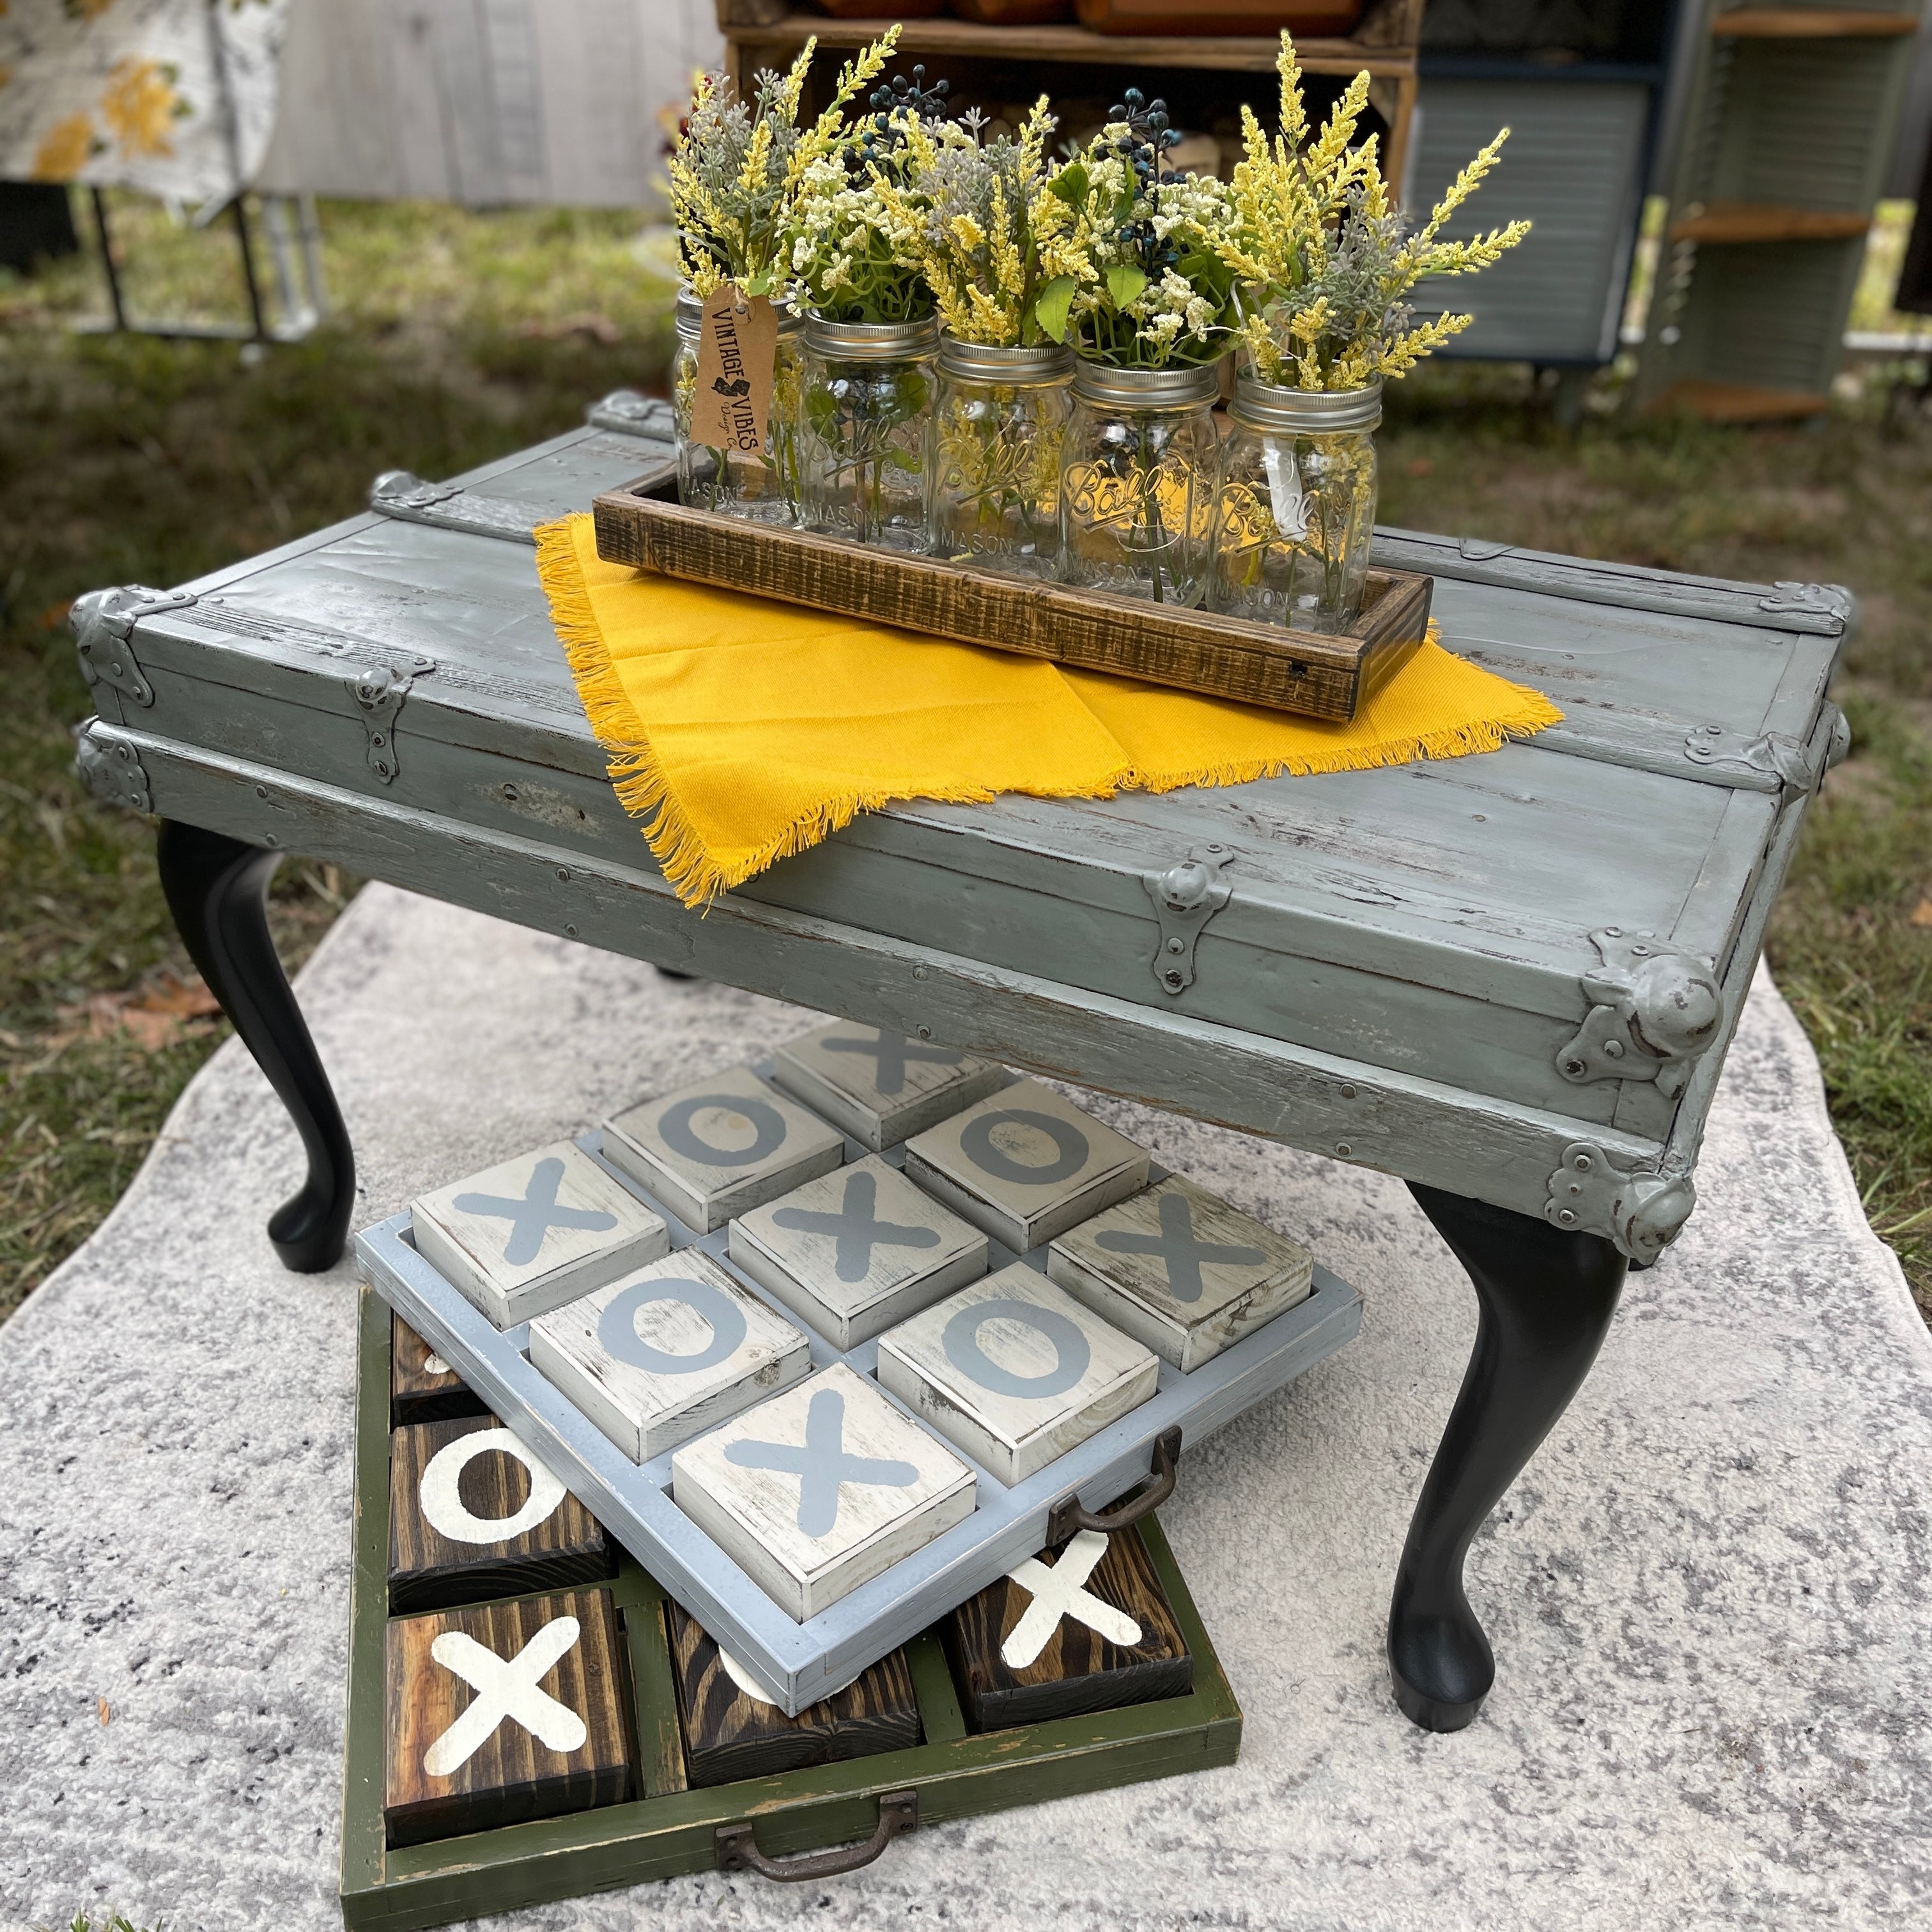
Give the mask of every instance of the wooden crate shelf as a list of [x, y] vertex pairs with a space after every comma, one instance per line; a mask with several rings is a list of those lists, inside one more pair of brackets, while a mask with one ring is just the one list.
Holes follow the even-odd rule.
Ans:
[[[1100, 34], [1076, 24], [1001, 28], [943, 16], [903, 22], [898, 49], [903, 54], [1113, 67], [1134, 65], [1271, 74], [1280, 47], [1275, 36], [1205, 37]], [[814, 36], [822, 47], [845, 49], [865, 46], [885, 31], [896, 17], [886, 12], [877, 20], [842, 19], [796, 10], [767, 26], [727, 28], [731, 38], [792, 52]], [[1365, 68], [1376, 76], [1403, 77], [1414, 74], [1417, 58], [1414, 47], [1372, 46], [1351, 37], [1297, 40], [1296, 52], [1304, 72], [1351, 76]]]
[[1757, 244], [1809, 240], [1840, 240], [1868, 234], [1872, 223], [1868, 215], [1853, 211], [1820, 210], [1768, 203], [1715, 202], [1672, 222], [1669, 231], [1670, 239], [1708, 244]]
[[1713, 36], [1720, 38], [1834, 39], [1909, 36], [1916, 34], [1919, 24], [1916, 12], [1768, 7], [1734, 9], [1714, 15], [1710, 27]]
[[[1035, 87], [1053, 91], [1051, 69], [1144, 69], [1144, 91], [1160, 94], [1173, 74], [1266, 76], [1268, 82], [1241, 92], [1265, 121], [1273, 121], [1273, 74], [1280, 46], [1276, 36], [1107, 35], [1073, 23], [1009, 28], [942, 16], [903, 21], [898, 50], [906, 61], [958, 61], [1035, 70]], [[1382, 0], [1369, 10], [1354, 36], [1297, 39], [1297, 56], [1306, 74], [1344, 80], [1366, 69], [1372, 76], [1371, 104], [1388, 126], [1382, 151], [1385, 179], [1399, 186], [1406, 160], [1418, 88], [1418, 48], [1424, 0]], [[896, 18], [883, 4], [877, 19], [842, 19], [760, 0], [718, 0], [719, 23], [727, 43], [727, 68], [741, 94], [748, 98], [758, 70], [787, 65], [808, 39], [842, 53], [870, 43]]]

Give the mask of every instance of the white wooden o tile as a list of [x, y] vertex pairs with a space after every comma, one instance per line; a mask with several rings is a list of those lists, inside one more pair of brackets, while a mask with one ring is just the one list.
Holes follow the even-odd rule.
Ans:
[[602, 1148], [606, 1158], [632, 1177], [694, 1228], [705, 1232], [838, 1166], [844, 1156], [841, 1132], [764, 1082], [748, 1066], [738, 1065], [628, 1108], [604, 1123]]
[[1022, 1081], [999, 1090], [908, 1142], [904, 1170], [918, 1184], [1017, 1252], [1024, 1252], [1147, 1184], [1150, 1164], [1146, 1152], [1038, 1082]]
[[1159, 1364], [1147, 1347], [1114, 1328], [1034, 1269], [1016, 1262], [914, 1316], [879, 1340], [878, 1381], [932, 1426], [1010, 1486], [1022, 1481], [1154, 1394]]
[[688, 1246], [531, 1323], [530, 1362], [635, 1462], [649, 1460], [809, 1372], [809, 1339], [752, 1294], [706, 1252]]

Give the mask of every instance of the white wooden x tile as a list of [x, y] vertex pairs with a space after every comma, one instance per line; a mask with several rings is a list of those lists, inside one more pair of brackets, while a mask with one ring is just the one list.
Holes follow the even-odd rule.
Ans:
[[577, 1618], [566, 1615], [545, 1624], [514, 1658], [505, 1659], [460, 1631], [446, 1631], [436, 1637], [430, 1650], [434, 1659], [471, 1685], [478, 1694], [452, 1726], [430, 1744], [424, 1757], [424, 1769], [433, 1777], [452, 1776], [490, 1737], [506, 1717], [514, 1720], [554, 1752], [568, 1753], [580, 1748], [587, 1739], [586, 1727], [580, 1715], [540, 1688], [540, 1681], [578, 1642], [581, 1628]]
[[1052, 1568], [1031, 1557], [1008, 1574], [1010, 1580], [1029, 1592], [1032, 1600], [1001, 1647], [1001, 1658], [1010, 1669], [1022, 1670], [1033, 1664], [1045, 1649], [1064, 1617], [1070, 1616], [1117, 1646], [1131, 1646], [1142, 1641], [1142, 1628], [1136, 1619], [1084, 1588], [1084, 1585], [1106, 1554], [1108, 1538], [1098, 1532], [1082, 1530], [1071, 1540]]

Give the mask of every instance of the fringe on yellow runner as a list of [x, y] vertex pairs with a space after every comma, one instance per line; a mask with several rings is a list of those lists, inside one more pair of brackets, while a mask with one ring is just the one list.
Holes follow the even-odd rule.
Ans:
[[1167, 689], [671, 579], [598, 559], [590, 516], [578, 514], [538, 529], [537, 567], [557, 633], [622, 806], [642, 821], [648, 845], [682, 902], [694, 907], [822, 841], [863, 811], [909, 798], [982, 803], [1005, 791], [1048, 797], [1090, 797], [1367, 768], [1488, 752], [1562, 719], [1547, 697], [1462, 661], [1430, 640], [1348, 722], [1324, 722]]

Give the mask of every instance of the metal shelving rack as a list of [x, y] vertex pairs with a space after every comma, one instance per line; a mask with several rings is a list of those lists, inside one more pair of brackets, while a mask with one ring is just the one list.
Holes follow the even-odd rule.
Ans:
[[1713, 6], [1699, 56], [1672, 180], [1665, 249], [1635, 390], [1640, 406], [1686, 409], [1708, 419], [1739, 422], [1804, 418], [1826, 410], [1875, 202], [1882, 186], [1919, 24], [1916, 0], [1886, 7]]

